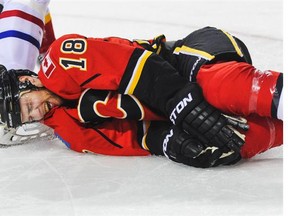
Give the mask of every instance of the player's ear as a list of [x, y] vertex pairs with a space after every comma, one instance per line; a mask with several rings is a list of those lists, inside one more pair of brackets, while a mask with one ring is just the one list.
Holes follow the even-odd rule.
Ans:
[[23, 82], [28, 81], [32, 84], [37, 87], [43, 87], [43, 85], [41, 81], [40, 81], [38, 77], [26, 76], [20, 76], [19, 79], [20, 82]]

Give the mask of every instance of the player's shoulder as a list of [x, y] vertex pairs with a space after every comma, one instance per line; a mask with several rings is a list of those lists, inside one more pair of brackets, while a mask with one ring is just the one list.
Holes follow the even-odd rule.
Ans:
[[54, 41], [53, 45], [54, 44], [55, 47], [57, 44], [62, 44], [63, 41], [69, 40], [73, 41], [71, 40], [82, 39], [86, 39], [86, 37], [82, 35], [78, 34], [67, 34], [63, 35]]
[[[63, 46], [68, 46], [72, 44], [74, 40], [80, 39], [85, 40], [86, 38], [85, 36], [78, 34], [65, 34], [56, 39], [50, 46], [48, 50], [48, 54], [49, 52], [52, 56], [56, 54], [54, 53], [58, 53], [62, 50]], [[66, 40], [69, 44], [67, 45], [63, 44], [65, 43]]]

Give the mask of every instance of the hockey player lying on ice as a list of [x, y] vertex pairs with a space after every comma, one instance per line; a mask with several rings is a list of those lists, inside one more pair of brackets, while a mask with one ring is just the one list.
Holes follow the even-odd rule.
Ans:
[[[283, 143], [282, 100], [282, 74], [271, 70], [262, 72], [254, 68], [247, 49], [241, 41], [224, 31], [211, 27], [207, 27], [193, 32], [185, 38], [174, 42], [165, 42], [164, 35], [148, 41], [144, 40], [131, 41], [119, 38], [88, 38], [78, 34], [66, 35], [56, 40], [50, 47], [42, 63], [38, 76], [27, 70], [7, 70], [2, 65], [1, 72], [1, 92], [3, 104], [1, 108], [1, 117], [8, 127], [16, 127], [24, 123], [40, 121], [54, 129], [56, 135], [71, 149], [80, 152], [90, 152], [109, 155], [164, 155], [174, 161], [197, 167], [206, 167], [233, 164], [243, 158], [248, 158]], [[241, 116], [247, 118], [248, 124], [243, 118], [231, 119], [231, 115]]]

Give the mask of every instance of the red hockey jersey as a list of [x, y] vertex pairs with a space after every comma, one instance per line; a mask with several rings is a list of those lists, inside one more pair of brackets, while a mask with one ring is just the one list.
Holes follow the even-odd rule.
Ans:
[[145, 122], [139, 121], [133, 121], [112, 119], [104, 122], [97, 126], [88, 126], [75, 119], [70, 115], [71, 109], [61, 107], [53, 110], [53, 115], [45, 119], [45, 124], [53, 128], [57, 137], [63, 141], [67, 147], [75, 151], [87, 153], [88, 152], [98, 154], [110, 155], [125, 156], [145, 156], [150, 154], [149, 152], [141, 148], [140, 143], [145, 131], [142, 125]]
[[[107, 118], [111, 117], [125, 119], [128, 115], [121, 105], [122, 98], [119, 100], [118, 90], [124, 73], [128, 71], [131, 75], [131, 79], [124, 88], [127, 94], [133, 93], [145, 64], [153, 53], [144, 50], [137, 44], [125, 39], [117, 38], [95, 39], [73, 34], [64, 36], [54, 42], [50, 48], [41, 66], [39, 77], [46, 87], [65, 99], [72, 100], [82, 98], [87, 89], [106, 90], [112, 90], [113, 94], [105, 94], [95, 109], [96, 116], [91, 118]], [[139, 122], [135, 121], [111, 119], [97, 126], [87, 127], [78, 121], [86, 122], [87, 116], [75, 108], [71, 109], [62, 107], [54, 110], [53, 114], [44, 121], [47, 125], [55, 129], [55, 133], [64, 141], [69, 148], [79, 152], [91, 152], [110, 155], [146, 155], [150, 153], [140, 148], [141, 139], [145, 137], [145, 127], [140, 126]], [[246, 76], [241, 70], [232, 70], [226, 74], [224, 70], [218, 73], [218, 68], [212, 75], [205, 71], [206, 67], [201, 68], [197, 76], [197, 80], [202, 88], [205, 96], [210, 103], [222, 110], [236, 114], [247, 114], [260, 111], [265, 116], [270, 116], [267, 107], [271, 105], [261, 100], [267, 96], [272, 97], [270, 92], [252, 92], [254, 96], [249, 100], [249, 91], [245, 91], [238, 101], [233, 98], [236, 77], [243, 74], [242, 78], [237, 81], [237, 94], [241, 92], [241, 88], [251, 89], [251, 82], [256, 79], [252, 72]], [[263, 129], [257, 119], [255, 124], [257, 129], [253, 129], [254, 133], [248, 131], [243, 155], [250, 157], [273, 146], [279, 145], [282, 141], [278, 131], [282, 126], [281, 120], [271, 130], [271, 124], [267, 123]], [[164, 119], [143, 105], [136, 105], [142, 113], [137, 120], [158, 120]], [[259, 140], [259, 133], [270, 131], [269, 135], [271, 139]], [[253, 147], [255, 142], [260, 142], [264, 145], [257, 147]], [[274, 85], [277, 76], [276, 74], [269, 84]], [[220, 84], [224, 87], [216, 91]], [[253, 99], [260, 96], [256, 103]], [[107, 107], [113, 107], [110, 111]], [[229, 97], [225, 97], [228, 93]]]
[[[134, 50], [140, 48], [140, 46], [125, 39], [111, 38], [102, 39], [92, 38], [87, 38], [81, 35], [72, 34], [63, 36], [55, 41], [51, 46], [41, 65], [39, 76], [45, 87], [62, 97], [66, 99], [78, 99], [83, 91], [89, 88], [101, 90], [118, 90], [120, 82], [131, 58], [135, 58], [135, 62], [139, 60], [139, 65], [135, 65], [134, 70], [141, 70], [146, 59], [140, 59], [140, 57], [135, 55]], [[144, 58], [148, 58], [149, 54], [148, 50], [146, 56], [141, 56]]]

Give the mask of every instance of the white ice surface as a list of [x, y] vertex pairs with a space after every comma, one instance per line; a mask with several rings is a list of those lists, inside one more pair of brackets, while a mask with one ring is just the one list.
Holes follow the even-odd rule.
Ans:
[[[283, 147], [276, 148], [235, 166], [206, 169], [198, 169], [174, 163], [162, 157], [116, 157], [76, 153], [67, 149], [59, 140], [55, 140], [18, 146], [0, 150], [0, 216], [101, 216], [111, 215], [122, 216], [160, 216], [164, 215], [223, 216], [283, 216], [283, 171]], [[283, 71], [282, 1], [278, 0], [270, 1], [251, 0], [247, 1], [211, 1], [205, 0], [175, 1], [111, 1], [87, 1], [51, 0], [51, 11], [57, 36], [67, 33], [80, 33], [95, 37], [116, 36], [131, 38], [151, 38], [164, 32], [169, 41], [183, 37], [195, 29], [208, 25], [222, 28], [240, 37], [250, 49], [256, 67], [260, 69], [271, 69]]]

